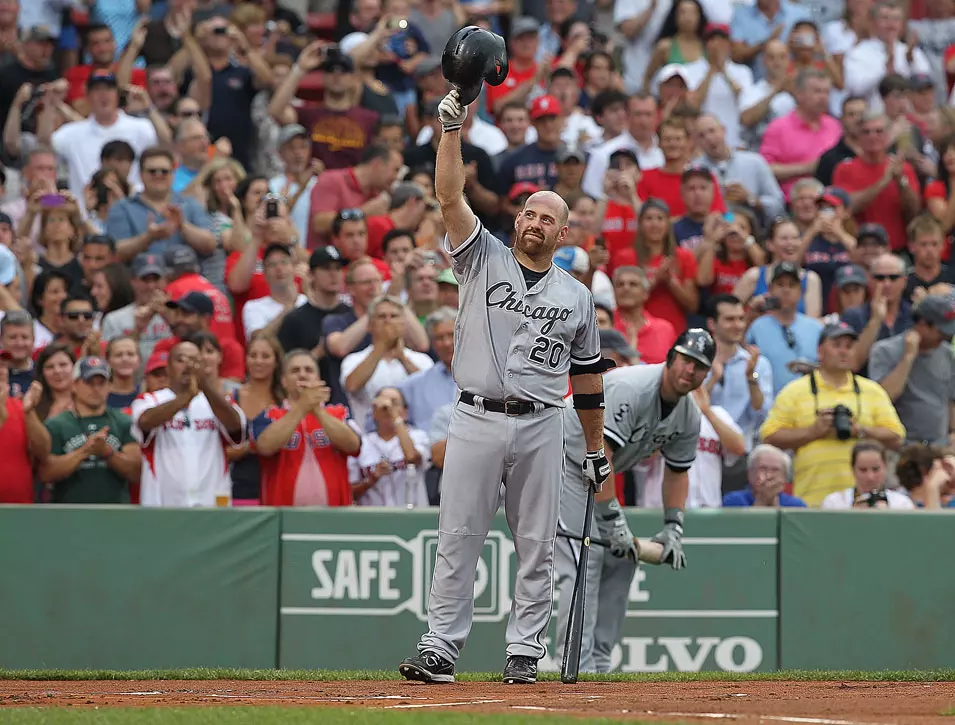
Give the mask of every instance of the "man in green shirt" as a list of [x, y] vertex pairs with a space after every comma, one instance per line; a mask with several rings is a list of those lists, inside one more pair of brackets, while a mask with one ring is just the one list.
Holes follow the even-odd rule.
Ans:
[[102, 358], [86, 357], [76, 362], [73, 371], [73, 409], [47, 420], [46, 425], [51, 437], [51, 454], [39, 466], [39, 475], [44, 482], [53, 485], [51, 503], [72, 504], [118, 504], [130, 502], [129, 483], [138, 481], [141, 469], [141, 450], [130, 434], [131, 419], [119, 410], [107, 408], [110, 368]]

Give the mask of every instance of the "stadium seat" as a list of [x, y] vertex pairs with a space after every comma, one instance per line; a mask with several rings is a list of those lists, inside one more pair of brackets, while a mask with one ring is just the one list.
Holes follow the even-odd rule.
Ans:
[[307, 25], [310, 32], [320, 39], [329, 40], [334, 40], [335, 36], [336, 20], [335, 13], [309, 13], [307, 17]]

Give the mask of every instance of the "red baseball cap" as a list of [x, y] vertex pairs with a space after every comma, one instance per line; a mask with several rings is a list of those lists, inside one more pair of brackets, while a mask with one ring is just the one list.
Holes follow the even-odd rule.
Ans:
[[145, 374], [150, 374], [160, 369], [168, 367], [168, 353], [164, 352], [158, 352], [154, 351], [150, 356], [145, 367]]
[[519, 197], [524, 194], [532, 194], [542, 190], [539, 186], [530, 182], [518, 182], [511, 187], [508, 193], [508, 199], [513, 202]]
[[708, 39], [714, 35], [722, 35], [728, 38], [730, 37], [730, 28], [728, 24], [715, 23], [711, 23], [706, 24], [703, 35], [704, 39]]
[[543, 95], [535, 99], [532, 103], [530, 111], [530, 119], [533, 121], [541, 118], [553, 116], [559, 116], [561, 112], [561, 107], [559, 102], [553, 95]]

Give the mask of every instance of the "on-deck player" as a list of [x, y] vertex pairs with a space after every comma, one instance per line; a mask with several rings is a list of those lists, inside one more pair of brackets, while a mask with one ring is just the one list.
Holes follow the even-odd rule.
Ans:
[[538, 660], [545, 655], [543, 638], [549, 624], [553, 597], [553, 559], [563, 462], [564, 397], [570, 372], [577, 420], [584, 443], [575, 465], [582, 479], [598, 487], [611, 475], [603, 449], [603, 410], [602, 361], [594, 306], [589, 290], [551, 262], [554, 250], [567, 234], [568, 207], [558, 195], [548, 191], [532, 194], [516, 219], [513, 251], [484, 229], [464, 200], [464, 167], [461, 154], [461, 128], [467, 113], [454, 89], [438, 105], [443, 130], [436, 159], [436, 192], [447, 232], [444, 244], [461, 289], [452, 374], [462, 392], [452, 411], [442, 483], [438, 544], [428, 611], [429, 630], [420, 640], [417, 654], [404, 660], [398, 670], [408, 679], [430, 682], [454, 682], [454, 665], [468, 636], [473, 616], [473, 590], [478, 559], [498, 505], [502, 479], [506, 517], [514, 539], [517, 567], [513, 601], [506, 631], [505, 683], [535, 683]]
[[[715, 358], [715, 343], [707, 331], [697, 328], [686, 331], [677, 338], [664, 364], [630, 366], [609, 371], [604, 377], [607, 412], [604, 423], [605, 446], [616, 471], [624, 471], [660, 450], [665, 463], [663, 483], [664, 529], [651, 539], [664, 545], [662, 562], [669, 561], [675, 570], [686, 565], [682, 547], [683, 511], [689, 486], [687, 473], [695, 460], [701, 421], [700, 411], [689, 393], [701, 386]], [[580, 661], [580, 672], [610, 672], [612, 650], [618, 641], [626, 613], [630, 584], [637, 567], [634, 539], [611, 485], [596, 495], [595, 522], [602, 536], [612, 543], [608, 552], [591, 546], [587, 572], [586, 605]], [[580, 542], [563, 538], [558, 542], [555, 557], [558, 592], [556, 647], [558, 661], [562, 658], [570, 604], [575, 584]], [[566, 466], [561, 498], [561, 525], [569, 531], [581, 531], [587, 490], [576, 466]], [[565, 461], [577, 461], [585, 448], [583, 431], [573, 416], [564, 415]]]

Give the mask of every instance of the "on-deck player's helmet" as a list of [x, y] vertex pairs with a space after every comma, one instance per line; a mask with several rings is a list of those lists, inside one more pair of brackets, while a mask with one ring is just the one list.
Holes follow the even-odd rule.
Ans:
[[716, 344], [710, 333], [701, 328], [690, 328], [681, 334], [677, 339], [669, 352], [667, 359], [668, 364], [672, 363], [673, 359], [677, 353], [690, 357], [708, 367], [712, 367], [716, 352]]
[[505, 42], [503, 38], [485, 29], [474, 26], [467, 26], [457, 31], [449, 40], [443, 53], [441, 62], [443, 75], [459, 92], [460, 102], [465, 106], [473, 102], [479, 96], [484, 80], [494, 87], [503, 83], [508, 73], [508, 63]]

